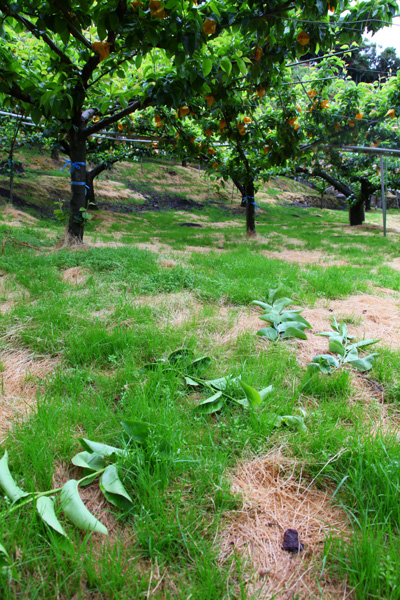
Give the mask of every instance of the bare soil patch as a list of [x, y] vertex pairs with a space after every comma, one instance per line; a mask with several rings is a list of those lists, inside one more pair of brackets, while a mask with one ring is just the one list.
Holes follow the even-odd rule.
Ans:
[[9, 426], [10, 420], [16, 415], [25, 416], [34, 404], [35, 399], [39, 386], [41, 380], [54, 370], [59, 361], [50, 357], [37, 358], [32, 354], [27, 351], [16, 351], [0, 355], [0, 361], [3, 369], [0, 373], [0, 379], [2, 383], [0, 390], [0, 436], [2, 439]]
[[[243, 502], [242, 510], [227, 514], [228, 523], [222, 535], [221, 546], [221, 562], [225, 561], [237, 553], [244, 562], [248, 576], [245, 584], [248, 596], [266, 599], [320, 598], [322, 589], [324, 598], [343, 599], [351, 597], [351, 592], [345, 582], [333, 581], [325, 572], [321, 577], [322, 563], [322, 553], [325, 539], [331, 532], [335, 535], [348, 535], [348, 522], [344, 511], [332, 505], [329, 494], [318, 489], [311, 483], [296, 475], [299, 469], [295, 462], [275, 451], [267, 455], [242, 464], [232, 476], [232, 492], [241, 494]], [[305, 548], [302, 552], [292, 555], [282, 549], [283, 535], [286, 529], [296, 529]]]
[[262, 250], [260, 253], [267, 257], [290, 262], [295, 262], [299, 264], [317, 264], [320, 266], [345, 266], [349, 264], [348, 261], [329, 258], [321, 252], [317, 251], [293, 250], [283, 249], [279, 251], [272, 251]]
[[82, 267], [77, 266], [73, 267], [67, 269], [63, 271], [62, 276], [63, 281], [70, 283], [74, 285], [79, 285], [84, 283], [88, 280], [88, 275]]

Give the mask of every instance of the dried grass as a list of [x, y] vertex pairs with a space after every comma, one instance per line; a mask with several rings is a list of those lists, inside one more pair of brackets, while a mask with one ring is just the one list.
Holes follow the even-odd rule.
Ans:
[[63, 271], [62, 276], [63, 281], [75, 285], [79, 285], [84, 283], [88, 280], [88, 275], [82, 267], [77, 266], [73, 267], [67, 269]]
[[[351, 597], [351, 592], [345, 582], [333, 581], [325, 572], [321, 577], [323, 542], [329, 534], [348, 535], [348, 522], [344, 511], [332, 505], [329, 494], [320, 490], [295, 475], [299, 465], [283, 456], [280, 451], [273, 451], [267, 455], [240, 465], [232, 476], [232, 492], [241, 494], [243, 503], [242, 509], [226, 515], [227, 524], [222, 534], [221, 547], [221, 561], [225, 562], [237, 553], [244, 562], [247, 575], [245, 584], [248, 595], [256, 594], [257, 598], [266, 599], [321, 598], [321, 589], [325, 599], [343, 599]], [[296, 555], [292, 555], [282, 550], [283, 532], [291, 527], [298, 531], [300, 540], [304, 545], [304, 551]]]
[[3, 208], [2, 212], [3, 216], [7, 219], [7, 225], [17, 227], [21, 227], [29, 225], [35, 225], [38, 223], [38, 219], [29, 214], [19, 210], [10, 205], [8, 205]]
[[147, 306], [155, 308], [158, 314], [157, 321], [162, 327], [167, 326], [177, 329], [184, 325], [187, 321], [199, 314], [204, 306], [190, 293], [185, 291], [175, 293], [165, 294], [161, 294], [153, 296], [148, 295], [140, 296], [134, 299], [133, 305], [138, 306]]
[[313, 328], [311, 332], [307, 332], [308, 340], [297, 340], [299, 361], [304, 365], [308, 364], [316, 354], [326, 353], [328, 349], [328, 343], [326, 338], [315, 335], [324, 331], [330, 331], [332, 318], [334, 315], [338, 322], [344, 317], [361, 317], [363, 322], [359, 325], [348, 324], [349, 333], [359, 339], [368, 338], [379, 339], [386, 345], [396, 348], [400, 348], [400, 313], [397, 301], [393, 298], [366, 294], [352, 296], [345, 300], [323, 301], [321, 305], [315, 308], [303, 310], [302, 314], [311, 324]]
[[25, 416], [34, 405], [40, 381], [53, 371], [59, 362], [57, 359], [47, 357], [37, 358], [31, 353], [27, 351], [16, 351], [0, 355], [0, 360], [3, 370], [0, 374], [1, 385], [0, 392], [0, 436], [3, 437], [8, 428], [13, 417], [17, 415], [21, 417]]
[[327, 267], [332, 266], [345, 266], [349, 264], [347, 260], [340, 260], [331, 258], [327, 258], [326, 254], [318, 251], [310, 251], [300, 250], [302, 251], [294, 250], [282, 249], [278, 251], [270, 251], [264, 250], [260, 253], [269, 258], [273, 258], [290, 262], [295, 262], [299, 264], [316, 264]]

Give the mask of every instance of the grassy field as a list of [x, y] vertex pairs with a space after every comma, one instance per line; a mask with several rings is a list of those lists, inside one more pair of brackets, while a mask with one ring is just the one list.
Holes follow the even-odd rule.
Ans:
[[[390, 213], [388, 238], [382, 237], [379, 212], [368, 214], [365, 226], [350, 229], [345, 212], [291, 206], [272, 185], [260, 195], [256, 239], [246, 240], [244, 216], [233, 203], [212, 190], [209, 204], [207, 182], [186, 188], [178, 167], [181, 189], [175, 192], [203, 205], [191, 210], [137, 211], [127, 214], [99, 210], [88, 227], [83, 248], [57, 247], [64, 225], [7, 207], [0, 213], [1, 254], [0, 301], [1, 352], [0, 441], [16, 483], [27, 493], [60, 488], [68, 479], [80, 479], [83, 471], [70, 460], [81, 449], [79, 437], [126, 449], [117, 462], [121, 480], [133, 503], [122, 511], [106, 501], [96, 481], [79, 489], [86, 506], [108, 529], [108, 536], [80, 531], [67, 520], [56, 500], [56, 512], [68, 535], [69, 541], [46, 526], [29, 503], [11, 513], [8, 499], [0, 497], [0, 542], [9, 554], [10, 568], [0, 572], [0, 596], [5, 599], [126, 599], [139, 598], [213, 600], [221, 599], [400, 598], [399, 524], [400, 448], [398, 441], [400, 386], [399, 368], [400, 328], [399, 215]], [[211, 393], [185, 384], [186, 362], [149, 369], [144, 366], [181, 348], [211, 359], [201, 378], [239, 377], [258, 391], [272, 384], [273, 390], [257, 409], [226, 402], [219, 413], [203, 414], [194, 408]], [[347, 324], [351, 335], [382, 340], [373, 348], [379, 354], [372, 370], [364, 374], [346, 367], [331, 375], [308, 375], [307, 365], [316, 354], [328, 353], [328, 340], [315, 334], [328, 330], [333, 316]], [[288, 296], [312, 326], [307, 339], [269, 342], [255, 334], [264, 324], [252, 300], [266, 301], [270, 289], [279, 288], [278, 296]], [[145, 165], [147, 192], [154, 194], [167, 184], [163, 166]], [[297, 530], [305, 551], [292, 555], [282, 549], [283, 532], [290, 527]], [[147, 434], [143, 443], [127, 438], [120, 422], [144, 422]], [[108, 201], [130, 204], [140, 200], [117, 194], [126, 170], [106, 187], [114, 190]], [[305, 410], [304, 427], [277, 425], [277, 417], [302, 415]], [[156, 172], [164, 172], [162, 184], [153, 183]], [[130, 177], [140, 179], [138, 164]]]

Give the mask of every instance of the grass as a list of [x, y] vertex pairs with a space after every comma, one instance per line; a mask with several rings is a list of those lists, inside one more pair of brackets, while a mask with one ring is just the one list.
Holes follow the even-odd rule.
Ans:
[[[62, 233], [62, 225], [44, 220], [15, 227], [5, 213], [0, 227], [5, 242], [0, 264], [6, 285], [0, 299], [5, 302], [10, 291], [18, 292], [13, 306], [0, 315], [1, 349], [8, 352], [19, 349], [60, 358], [58, 368], [40, 384], [36, 406], [27, 419], [14, 419], [13, 429], [1, 446], [9, 452], [11, 470], [18, 484], [29, 492], [48, 489], [63, 476], [76, 477], [69, 460], [79, 449], [78, 436], [116, 445], [124, 444], [120, 421], [139, 420], [150, 424], [153, 432], [146, 447], [137, 447], [119, 464], [124, 484], [133, 499], [133, 510], [126, 514], [108, 505], [100, 509], [100, 518], [112, 519], [112, 539], [101, 542], [97, 535], [85, 535], [66, 523], [72, 545], [53, 536], [30, 510], [22, 508], [17, 517], [0, 520], [0, 539], [15, 563], [15, 579], [0, 576], [1, 598], [106, 598], [122, 600], [135, 597], [216, 599], [247, 598], [246, 569], [239, 556], [233, 564], [220, 562], [218, 541], [228, 512], [242, 507], [240, 498], [231, 493], [229, 474], [239, 462], [279, 446], [301, 466], [302, 475], [326, 491], [349, 514], [351, 534], [327, 540], [322, 568], [340, 580], [346, 579], [356, 598], [400, 598], [398, 543], [400, 516], [398, 501], [400, 452], [394, 433], [371, 434], [367, 406], [357, 395], [351, 371], [310, 378], [296, 357], [295, 343], [267, 344], [256, 337], [249, 302], [266, 297], [270, 288], [278, 287], [299, 306], [310, 307], [322, 300], [373, 292], [375, 286], [399, 290], [399, 274], [386, 263], [398, 253], [398, 234], [383, 238], [379, 231], [353, 233], [346, 228], [346, 213], [287, 207], [260, 202], [256, 241], [243, 241], [244, 228], [228, 204], [214, 204], [186, 214], [167, 211], [121, 215], [96, 216], [87, 237], [93, 242], [113, 243], [116, 233], [122, 246], [53, 251], [54, 237]], [[198, 356], [209, 355], [213, 360], [205, 376], [239, 375], [257, 390], [273, 383], [275, 392], [254, 412], [234, 406], [214, 416], [198, 416], [192, 409], [206, 394], [191, 394], [175, 371], [143, 371], [143, 365], [185, 345]], [[381, 384], [395, 421], [399, 392], [398, 351], [383, 347], [370, 377]], [[288, 238], [300, 240], [300, 251], [322, 251], [329, 259], [347, 259], [348, 266], [301, 265], [263, 256], [262, 251], [293, 247]], [[307, 411], [307, 431], [275, 428], [270, 414], [291, 415], [300, 407]], [[86, 276], [82, 283], [72, 284], [62, 274], [73, 267]], [[137, 242], [162, 244], [157, 253], [132, 246]], [[134, 164], [117, 176], [136, 177], [141, 166]], [[345, 317], [349, 327], [362, 324], [362, 314]], [[212, 248], [211, 252], [187, 252], [186, 246]], [[203, 228], [181, 227], [182, 223], [197, 219]], [[146, 172], [150, 176], [160, 172], [160, 165], [152, 164]], [[8, 507], [7, 499], [0, 498], [0, 512]], [[165, 267], [159, 257], [172, 262]]]

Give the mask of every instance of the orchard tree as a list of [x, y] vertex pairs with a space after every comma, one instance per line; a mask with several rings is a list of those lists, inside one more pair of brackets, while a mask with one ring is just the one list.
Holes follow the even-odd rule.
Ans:
[[[277, 0], [266, 5], [262, 0], [197, 2], [190, 0], [140, 0], [136, 1], [110, 0], [100, 3], [95, 0], [52, 0], [45, 3], [40, 0], [3, 1], [0, 5], [4, 33], [0, 40], [0, 95], [20, 103], [22, 109], [36, 122], [45, 119], [55, 134], [64, 134], [69, 147], [71, 162], [71, 205], [69, 233], [74, 240], [82, 241], [86, 203], [85, 193], [87, 141], [90, 135], [108, 128], [126, 116], [151, 105], [178, 108], [189, 103], [192, 98], [213, 95], [221, 109], [234, 78], [244, 78], [247, 84], [272, 89], [279, 81], [282, 65], [307, 51], [317, 52], [339, 41], [348, 41], [368, 30], [373, 31], [380, 26], [380, 19], [388, 20], [396, 11], [396, 2], [352, 2], [348, 0], [333, 1]], [[241, 36], [243, 47], [242, 54], [231, 57], [209, 41], [234, 34]], [[150, 57], [160, 69], [141, 68], [145, 57]], [[220, 91], [220, 69], [224, 86]]]

